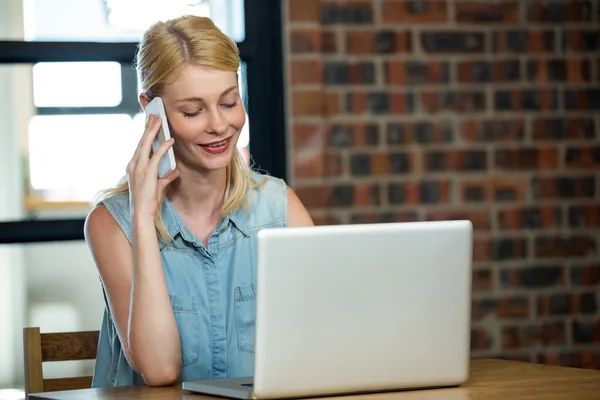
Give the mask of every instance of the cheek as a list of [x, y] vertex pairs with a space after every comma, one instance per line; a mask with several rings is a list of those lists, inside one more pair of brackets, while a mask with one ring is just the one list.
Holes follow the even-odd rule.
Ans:
[[189, 118], [182, 117], [178, 118], [175, 118], [170, 121], [171, 132], [175, 139], [184, 140], [192, 139], [197, 136], [197, 132], [203, 130], [203, 124], [201, 119], [197, 118]]
[[232, 118], [230, 124], [234, 126], [238, 129], [242, 128], [246, 122], [246, 115], [243, 107], [241, 107], [235, 111], [232, 116]]

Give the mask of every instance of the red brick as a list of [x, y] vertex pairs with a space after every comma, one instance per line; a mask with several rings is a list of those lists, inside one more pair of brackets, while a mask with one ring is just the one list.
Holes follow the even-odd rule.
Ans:
[[354, 188], [355, 192], [353, 205], [358, 207], [374, 205], [378, 203], [378, 193], [377, 187], [370, 183], [361, 183], [359, 184], [355, 184]]
[[341, 163], [341, 156], [334, 154], [324, 154], [317, 148], [306, 148], [302, 150], [294, 152], [293, 167], [294, 176], [298, 178], [313, 178], [335, 176], [339, 176], [342, 170]]
[[536, 362], [543, 364], [553, 365], [576, 368], [600, 369], [600, 352], [593, 353], [595, 352], [591, 349], [571, 350], [546, 350], [538, 355]]
[[380, 213], [370, 212], [366, 212], [352, 215], [351, 219], [351, 223], [355, 224], [378, 223], [401, 222], [414, 222], [419, 220], [418, 215], [414, 212], [406, 211], [408, 212], [386, 212]]
[[594, 176], [589, 175], [587, 176], [579, 177], [563, 176], [534, 178], [532, 184], [533, 194], [536, 199], [549, 199], [572, 198], [594, 198], [596, 191], [596, 180]]
[[599, 44], [597, 38], [598, 32], [597, 28], [591, 28], [587, 28], [565, 29], [563, 32], [563, 48], [568, 52], [582, 52], [597, 53]]
[[485, 328], [481, 327], [475, 327], [471, 329], [471, 350], [485, 350], [490, 348], [492, 344], [492, 339], [489, 333]]
[[313, 150], [304, 149], [304, 150], [294, 152], [293, 161], [293, 173], [296, 178], [310, 178], [321, 177], [324, 175], [323, 170], [323, 155], [317, 149]]
[[386, 151], [381, 151], [371, 154], [371, 176], [384, 176], [390, 174], [390, 168], [389, 153]]
[[391, 93], [390, 96], [390, 114], [408, 114], [413, 112], [414, 105], [411, 103], [407, 93]]
[[570, 273], [572, 285], [577, 286], [594, 286], [600, 284], [600, 264], [593, 265], [591, 264], [587, 264], [583, 265], [576, 265], [571, 268], [571, 273]]
[[590, 118], [569, 118], [552, 117], [550, 118], [539, 118], [534, 120], [533, 127], [533, 139], [537, 141], [548, 140], [560, 141], [568, 139], [574, 140], [585, 139], [592, 140], [596, 138], [596, 132], [594, 120]]
[[359, 1], [355, 0], [349, 1], [333, 1], [323, 0], [321, 2], [320, 21], [322, 25], [345, 24], [343, 25], [368, 24], [373, 22], [373, 1]]
[[455, 13], [457, 22], [462, 23], [479, 23], [483, 24], [500, 23], [513, 23], [519, 21], [519, 5], [517, 1], [505, 1], [498, 3], [467, 1], [459, 1], [455, 5], [456, 9]]
[[320, 43], [321, 35], [320, 30], [316, 28], [312, 29], [293, 29], [290, 34], [290, 49], [292, 53], [318, 53], [321, 48], [321, 41]]
[[294, 150], [305, 148], [323, 148], [326, 143], [328, 129], [326, 125], [312, 124], [295, 124], [292, 130]]
[[562, 224], [562, 215], [561, 208], [552, 206], [532, 206], [525, 208], [508, 208], [499, 210], [497, 216], [497, 225], [500, 229], [507, 230], [538, 229], [559, 228]]
[[591, 10], [587, 11], [585, 9], [588, 2], [580, 0], [561, 0], [557, 1], [537, 0], [533, 0], [526, 3], [527, 18], [529, 22], [554, 24], [562, 22], [575, 22], [590, 21]]
[[386, 63], [385, 71], [386, 73], [386, 83], [393, 85], [405, 85], [407, 81], [405, 63], [404, 61], [391, 61]]
[[543, 170], [556, 169], [559, 163], [558, 152], [558, 148], [545, 147], [541, 148], [521, 147], [517, 149], [499, 149], [495, 151], [495, 164], [496, 168], [506, 170]]
[[331, 194], [331, 186], [308, 186], [306, 187], [299, 187], [295, 188], [295, 192], [304, 205], [308, 209], [320, 209], [327, 208]]
[[353, 146], [359, 148], [378, 145], [380, 140], [379, 137], [379, 129], [378, 125], [361, 123], [354, 124], [353, 135]]
[[574, 205], [569, 208], [569, 226], [575, 228], [582, 227], [586, 227], [591, 228], [600, 227], [600, 205], [596, 204], [596, 205], [587, 204], [589, 205]]
[[585, 73], [585, 65], [590, 61], [586, 60], [574, 58], [566, 60], [567, 66], [567, 81], [571, 83], [580, 83], [585, 82], [590, 80], [590, 77], [586, 77], [584, 71]]
[[536, 265], [532, 266], [523, 266], [515, 268], [508, 268], [500, 271], [500, 281], [503, 288], [510, 289], [536, 289], [556, 287], [564, 287], [566, 282], [565, 269], [559, 265]]
[[550, 322], [546, 323], [522, 326], [507, 326], [502, 329], [502, 346], [506, 349], [526, 348], [541, 345], [545, 346], [552, 345], [562, 345], [566, 344], [566, 331], [564, 322]]
[[323, 60], [291, 60], [291, 84], [323, 84]]
[[566, 315], [572, 315], [595, 314], [597, 310], [593, 309], [589, 310], [589, 304], [586, 304], [584, 298], [589, 297], [595, 301], [594, 292], [587, 292], [579, 293], [567, 292], [548, 294], [542, 294], [537, 297], [537, 311], [538, 317], [542, 317]]
[[346, 32], [346, 52], [349, 54], [370, 54], [374, 53], [374, 35], [373, 31], [363, 30], [351, 30]]
[[425, 63], [420, 62], [390, 61], [386, 63], [386, 82], [390, 85], [421, 84], [426, 84], [445, 83], [448, 78], [448, 65], [446, 62], [432, 61]]
[[338, 40], [338, 36], [335, 31], [323, 30], [320, 35], [320, 49], [323, 54], [328, 54], [335, 53], [339, 51]]
[[489, 209], [477, 210], [470, 209], [468, 210], [433, 210], [426, 213], [426, 220], [440, 221], [443, 220], [470, 220], [475, 230], [481, 230], [486, 231], [490, 229], [490, 213]]
[[594, 236], [576, 235], [572, 235], [568, 236], [537, 236], [534, 243], [534, 248], [535, 256], [539, 258], [548, 258], [583, 257], [595, 255], [597, 250], [596, 245], [596, 241]]
[[463, 180], [460, 184], [460, 202], [486, 202], [523, 201], [526, 197], [526, 192], [528, 184], [526, 180], [522, 178], [489, 178], [485, 179], [473, 179]]
[[353, 114], [362, 114], [367, 112], [367, 93], [363, 92], [355, 92], [353, 93], [349, 93], [348, 96], [351, 97], [352, 108], [348, 111]]
[[[389, 0], [382, 5], [382, 16], [383, 22], [394, 23], [402, 23], [413, 24], [446, 22], [448, 19], [447, 0], [430, 0], [426, 2], [421, 1], [417, 2]], [[423, 8], [419, 8], [422, 4]]]
[[480, 261], [490, 261], [492, 258], [492, 242], [488, 239], [484, 239], [476, 237], [475, 236], [473, 246], [473, 260], [477, 262]]
[[479, 268], [472, 271], [472, 290], [476, 292], [485, 291], [489, 291], [493, 289], [493, 274], [491, 268], [487, 268], [483, 269]]
[[499, 318], [504, 319], [516, 319], [527, 318], [531, 315], [530, 307], [530, 303], [529, 299], [525, 298], [517, 297], [505, 297], [499, 301], [497, 314]]
[[426, 112], [431, 113], [437, 113], [446, 111], [461, 112], [483, 111], [487, 108], [486, 92], [479, 90], [472, 90], [454, 91], [445, 89], [438, 91], [425, 91], [421, 93], [421, 102]]
[[510, 297], [475, 299], [472, 302], [472, 320], [480, 320], [485, 318], [490, 315], [494, 315], [501, 319], [525, 319], [529, 317], [530, 313], [530, 302], [527, 297], [519, 296], [510, 296]]
[[395, 53], [410, 53], [412, 50], [412, 35], [411, 31], [397, 31], [395, 35]]
[[566, 166], [575, 169], [589, 169], [598, 170], [600, 167], [600, 146], [594, 146], [592, 147], [571, 147], [567, 148], [566, 155]]
[[337, 114], [340, 110], [339, 97], [338, 93], [315, 91], [297, 91], [292, 94], [292, 112], [294, 116], [325, 116]]
[[[346, 49], [346, 53], [360, 55], [368, 54], [391, 53], [408, 53], [412, 51], [411, 36], [411, 32], [406, 30], [384, 30], [376, 31], [364, 29], [350, 29], [345, 32]], [[382, 39], [385, 39], [385, 43], [379, 43]], [[387, 37], [393, 33], [393, 37]]]
[[509, 142], [513, 141], [518, 142], [522, 141], [524, 137], [524, 121], [521, 119], [487, 119], [483, 120], [466, 120], [461, 124], [462, 138], [468, 142]]
[[318, 22], [320, 13], [319, 0], [288, 0], [289, 20], [292, 22]]
[[482, 171], [487, 170], [487, 150], [435, 150], [423, 152], [423, 166], [426, 171]]
[[[502, 30], [494, 33], [494, 48], [496, 52], [503, 53], [507, 52], [528, 53], [554, 53], [556, 50], [556, 43], [557, 39], [555, 34], [552, 30], [544, 29], [537, 29], [533, 28], [528, 30], [523, 29], [515, 31], [513, 30]], [[510, 34], [519, 34], [519, 36], [512, 40], [508, 40]]]
[[557, 109], [557, 91], [553, 89], [549, 89], [545, 88], [541, 89], [533, 89], [519, 90], [521, 89], [507, 90], [501, 89], [495, 92], [495, 107], [497, 111], [504, 111], [513, 110], [518, 111], [522, 110], [533, 111], [548, 111]]

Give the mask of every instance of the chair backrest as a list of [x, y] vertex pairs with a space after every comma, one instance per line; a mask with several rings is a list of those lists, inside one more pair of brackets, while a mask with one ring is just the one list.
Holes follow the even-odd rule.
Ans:
[[91, 387], [92, 380], [91, 376], [43, 379], [42, 362], [51, 361], [89, 360], [96, 359], [99, 331], [90, 331], [55, 333], [47, 333], [41, 334], [39, 327], [26, 327], [23, 332], [25, 381], [25, 388], [26, 396], [30, 393], [50, 392], [54, 391], [79, 389]]

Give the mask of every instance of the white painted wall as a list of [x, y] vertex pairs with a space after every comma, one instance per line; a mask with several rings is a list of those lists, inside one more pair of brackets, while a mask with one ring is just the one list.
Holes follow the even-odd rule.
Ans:
[[[103, 299], [95, 267], [83, 241], [35, 244], [0, 245], [0, 388], [23, 387], [23, 363], [22, 330], [25, 326], [39, 326], [44, 331], [99, 330], [103, 305]], [[29, 65], [0, 65], [0, 162], [0, 221], [18, 220], [24, 217], [22, 191], [23, 177], [19, 150], [26, 144], [28, 122], [33, 113], [31, 83], [31, 69]], [[0, 39], [23, 40], [22, 0], [0, 0]], [[43, 366], [46, 377], [55, 377], [72, 373], [90, 373], [93, 364], [89, 362], [73, 363], [56, 363]], [[69, 215], [86, 215], [84, 210]], [[42, 218], [58, 216], [47, 213]]]
[[[19, 343], [21, 339], [19, 328], [23, 324], [25, 307], [25, 282], [21, 248], [17, 246], [0, 245], [0, 387], [7, 387], [18, 378], [16, 369], [23, 363], [19, 363]], [[15, 91], [15, 81], [23, 72], [23, 68], [0, 66], [0, 135], [0, 220], [13, 220], [21, 217], [20, 179], [19, 146], [19, 137], [16, 133], [21, 126], [18, 116], [22, 115], [22, 111], [11, 94]], [[19, 39], [22, 35], [21, 0], [2, 0], [0, 4], [0, 37], [8, 39]]]

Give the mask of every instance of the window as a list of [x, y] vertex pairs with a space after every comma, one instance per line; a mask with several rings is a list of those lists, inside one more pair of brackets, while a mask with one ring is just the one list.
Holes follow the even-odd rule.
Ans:
[[[57, 137], [72, 141], [73, 146], [93, 147], [96, 139], [91, 135], [84, 140], [75, 136], [75, 129], [85, 118], [101, 126], [110, 118], [113, 124], [121, 124], [116, 130], [128, 136], [127, 126], [135, 128], [140, 108], [137, 98], [137, 85], [132, 64], [142, 22], [148, 15], [142, 8], [158, 10], [168, 3], [170, 12], [177, 15], [176, 7], [197, 7], [193, 12], [208, 13], [218, 26], [237, 42], [243, 64], [240, 73], [243, 85], [248, 121], [239, 143], [253, 167], [277, 177], [286, 178], [285, 139], [281, 23], [281, 2], [274, 2], [267, 7], [263, 0], [135, 0], [77, 0], [11, 0], [10, 5], [0, 1], [0, 83], [11, 111], [3, 112], [3, 132], [13, 136], [0, 151], [0, 159], [5, 161], [0, 178], [15, 187], [21, 183], [30, 201], [24, 204], [44, 207], [60, 204], [59, 199], [67, 200], [62, 210], [44, 210], [31, 208], [23, 214], [19, 210], [14, 218], [5, 215], [0, 223], [0, 243], [19, 243], [82, 239], [83, 210], [71, 202], [88, 198], [96, 188], [87, 182], [83, 185], [76, 185], [78, 172], [61, 181], [59, 164], [50, 165], [49, 156], [53, 150], [65, 158], [72, 157], [67, 164], [79, 163], [82, 170], [95, 171], [99, 166], [95, 155], [83, 159], [72, 149], [57, 148]], [[65, 76], [68, 69], [72, 81], [93, 75], [93, 71], [104, 71], [102, 81], [91, 79], [48, 97], [49, 92], [57, 88], [50, 76]], [[96, 186], [103, 188], [105, 183], [124, 173], [125, 165], [122, 170], [104, 171]], [[95, 99], [78, 96], [101, 83], [100, 94]], [[136, 18], [125, 20], [117, 16], [134, 9]], [[17, 177], [10, 169], [25, 170], [27, 176]], [[18, 145], [20, 152], [18, 158], [13, 150]], [[11, 211], [16, 200], [11, 194]], [[115, 71], [117, 63], [120, 68], [120, 78]], [[18, 8], [22, 1], [24, 17]], [[121, 91], [115, 90], [120, 80]], [[126, 140], [133, 140], [131, 135]]]
[[23, 0], [25, 41], [74, 41], [137, 42], [146, 28], [156, 20], [164, 20], [184, 15], [208, 16], [229, 36], [236, 42], [243, 42], [245, 38], [244, 7], [244, 0], [76, 0]]
[[[135, 76], [131, 67], [114, 62], [61, 62], [51, 63], [41, 62], [32, 67], [33, 96], [38, 115], [32, 116], [29, 125], [27, 164], [29, 183], [26, 195], [26, 206], [31, 209], [75, 202], [89, 203], [100, 190], [115, 186], [124, 173], [144, 129], [144, 116], [137, 100]], [[249, 163], [249, 117], [242, 131], [237, 146]], [[242, 98], [247, 99], [245, 87], [245, 66], [243, 62], [238, 75]]]

